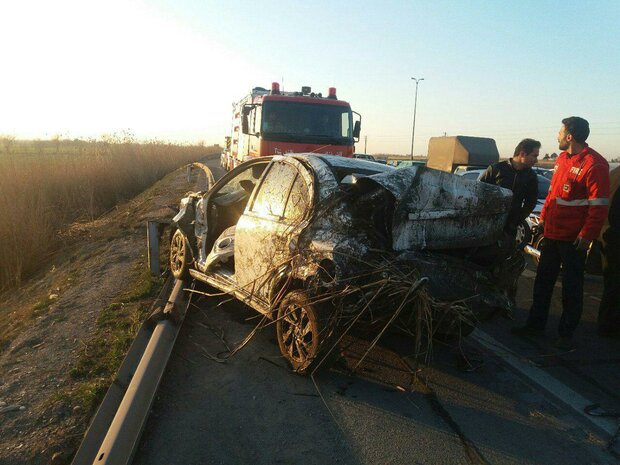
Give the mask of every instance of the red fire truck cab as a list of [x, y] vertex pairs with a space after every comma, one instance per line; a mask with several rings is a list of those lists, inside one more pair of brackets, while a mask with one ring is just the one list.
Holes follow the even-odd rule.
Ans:
[[[237, 103], [233, 104], [233, 120], [230, 147], [223, 160], [226, 169], [230, 169], [247, 160], [262, 156], [291, 153], [320, 153], [351, 157], [354, 152], [354, 142], [359, 140], [361, 125], [361, 114], [352, 111], [349, 103], [337, 99], [335, 87], [330, 88], [327, 96], [323, 97], [321, 93], [314, 94], [309, 87], [303, 87], [300, 92], [281, 92], [278, 83], [273, 82], [271, 90], [255, 87], [250, 93]], [[357, 119], [354, 123], [354, 113]]]

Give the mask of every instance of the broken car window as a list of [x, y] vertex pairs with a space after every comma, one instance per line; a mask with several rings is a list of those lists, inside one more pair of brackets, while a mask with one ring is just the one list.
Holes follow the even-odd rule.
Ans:
[[301, 221], [310, 207], [309, 190], [305, 180], [299, 173], [294, 182], [286, 207], [284, 217], [288, 220], [295, 222]]
[[240, 200], [242, 198], [248, 199], [257, 183], [260, 176], [266, 164], [259, 164], [247, 169], [228, 181], [220, 190], [214, 193], [212, 199], [218, 205], [226, 205], [232, 201], [233, 202]]
[[279, 162], [272, 165], [263, 182], [254, 201], [251, 211], [263, 215], [268, 215], [282, 217], [288, 195], [296, 173], [296, 169], [292, 166], [282, 162]]

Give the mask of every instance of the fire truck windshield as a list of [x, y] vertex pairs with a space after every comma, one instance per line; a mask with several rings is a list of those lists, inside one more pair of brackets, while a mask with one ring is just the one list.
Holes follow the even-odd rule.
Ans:
[[339, 145], [353, 145], [352, 128], [352, 114], [349, 106], [313, 103], [277, 101], [267, 101], [262, 104], [261, 137], [266, 140]]

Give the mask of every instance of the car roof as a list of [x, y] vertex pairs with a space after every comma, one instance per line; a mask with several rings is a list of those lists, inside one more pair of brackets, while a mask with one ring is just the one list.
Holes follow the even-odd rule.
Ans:
[[305, 157], [310, 157], [318, 159], [329, 166], [331, 168], [341, 168], [353, 171], [357, 169], [365, 171], [384, 172], [392, 171], [396, 168], [393, 167], [366, 160], [358, 158], [351, 158], [339, 156], [305, 153], [307, 154], [295, 154], [296, 156]]

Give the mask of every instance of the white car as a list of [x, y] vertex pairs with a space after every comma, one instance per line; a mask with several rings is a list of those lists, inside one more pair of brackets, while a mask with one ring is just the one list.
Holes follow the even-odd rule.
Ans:
[[377, 160], [373, 156], [369, 154], [359, 153], [355, 153], [353, 156], [354, 158], [366, 160], [374, 162]]
[[544, 177], [548, 179], [550, 181], [553, 175], [554, 171], [555, 170], [551, 169], [534, 166], [532, 168], [535, 173]]
[[467, 179], [475, 180], [479, 180], [482, 176], [486, 170], [487, 169], [474, 169], [468, 170], [462, 169], [458, 169], [454, 171], [455, 176], [456, 175], [461, 176]]

